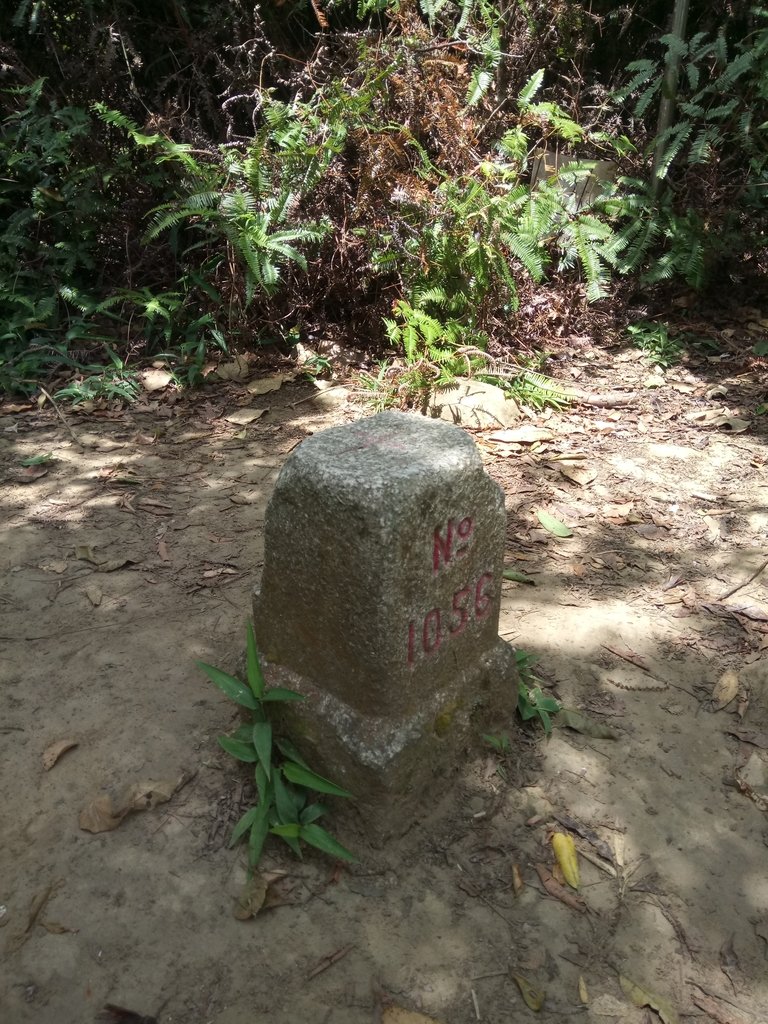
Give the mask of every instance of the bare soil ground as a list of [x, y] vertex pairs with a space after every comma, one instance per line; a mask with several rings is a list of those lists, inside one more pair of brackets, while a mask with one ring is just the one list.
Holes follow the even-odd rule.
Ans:
[[[238, 382], [175, 401], [147, 399], [131, 409], [56, 418], [50, 410], [0, 405], [1, 683], [0, 1017], [9, 1024], [82, 1024], [111, 1002], [166, 1024], [416, 1024], [418, 1012], [443, 1024], [582, 1021], [599, 1024], [686, 1020], [757, 1024], [768, 1020], [768, 609], [766, 452], [759, 379], [705, 360], [659, 375], [635, 352], [609, 355], [587, 345], [562, 371], [597, 393], [626, 388], [635, 395], [629, 406], [578, 406], [520, 422], [549, 433], [509, 443], [475, 432], [489, 471], [504, 486], [509, 512], [508, 565], [536, 581], [504, 584], [501, 631], [515, 646], [540, 657], [534, 669], [565, 706], [612, 731], [614, 739], [557, 727], [550, 739], [509, 722], [510, 752], [469, 755], [403, 839], [378, 851], [337, 829], [360, 855], [360, 864], [342, 869], [318, 855], [296, 862], [270, 846], [264, 867], [283, 872], [276, 890], [282, 902], [243, 923], [232, 911], [245, 876], [242, 850], [226, 847], [231, 827], [249, 801], [242, 775], [215, 742], [232, 725], [232, 708], [193, 665], [196, 658], [233, 670], [241, 654], [251, 585], [262, 556], [262, 524], [272, 485], [287, 454], [309, 433], [368, 412], [346, 396], [296, 382], [255, 398]], [[79, 829], [79, 812], [100, 792], [148, 782], [178, 788], [169, 801], [129, 815], [115, 830], [95, 834]], [[551, 831], [575, 834], [582, 879], [580, 892], [555, 888]], [[751, 423], [743, 433], [712, 424], [721, 405]], [[555, 538], [536, 518], [542, 508], [572, 528], [571, 538]], [[240, 406], [270, 410], [250, 424], [225, 419]], [[59, 741], [77, 742], [46, 770], [44, 754]], [[24, 469], [20, 460], [51, 452], [54, 460]]]

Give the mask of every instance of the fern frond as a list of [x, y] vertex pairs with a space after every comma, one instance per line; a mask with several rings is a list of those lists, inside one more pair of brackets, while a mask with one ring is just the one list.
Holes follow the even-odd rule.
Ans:
[[539, 69], [533, 74], [525, 84], [519, 94], [517, 99], [518, 105], [522, 108], [529, 106], [533, 98], [541, 87], [544, 79], [544, 69]]

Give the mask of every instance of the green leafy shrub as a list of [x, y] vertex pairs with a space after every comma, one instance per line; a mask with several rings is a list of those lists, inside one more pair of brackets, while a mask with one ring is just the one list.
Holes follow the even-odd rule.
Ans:
[[319, 793], [340, 797], [352, 797], [351, 793], [313, 772], [289, 740], [274, 737], [269, 712], [272, 704], [304, 699], [294, 691], [276, 687], [267, 688], [261, 668], [253, 628], [249, 622], [247, 637], [247, 684], [215, 667], [202, 662], [196, 663], [213, 683], [230, 699], [250, 712], [251, 720], [230, 736], [219, 736], [220, 746], [238, 761], [254, 765], [254, 779], [259, 798], [259, 804], [245, 812], [233, 830], [230, 846], [248, 834], [248, 858], [250, 869], [254, 870], [259, 863], [268, 834], [279, 836], [297, 856], [301, 857], [301, 841], [337, 858], [353, 862], [354, 855], [334, 839], [318, 822], [327, 812], [327, 807], [313, 799], [312, 794]]
[[619, 102], [632, 101], [632, 114], [638, 123], [653, 117], [662, 89], [665, 64], [674, 53], [682, 61], [675, 121], [658, 136], [651, 133], [648, 151], [656, 157], [656, 174], [668, 187], [659, 192], [656, 180], [620, 179], [613, 212], [625, 221], [619, 233], [622, 253], [618, 266], [624, 274], [642, 270], [646, 282], [653, 283], [679, 277], [692, 286], [701, 287], [719, 267], [736, 258], [765, 248], [765, 218], [768, 206], [768, 10], [758, 6], [752, 10], [753, 29], [743, 38], [730, 42], [725, 28], [714, 37], [700, 31], [685, 42], [670, 34], [660, 39], [666, 53], [663, 59], [642, 58], [627, 65], [628, 81], [613, 97]]
[[536, 656], [522, 650], [516, 650], [515, 654], [516, 664], [519, 676], [518, 703], [518, 711], [523, 721], [538, 719], [544, 729], [545, 735], [550, 736], [552, 729], [551, 715], [561, 711], [560, 702], [544, 692], [541, 687], [540, 681], [533, 671], [533, 665], [538, 660]]
[[71, 307], [72, 298], [87, 302], [87, 296], [98, 290], [100, 271], [97, 255], [104, 222], [113, 212], [105, 191], [105, 171], [88, 157], [93, 122], [86, 110], [76, 106], [60, 106], [45, 96], [43, 78], [30, 85], [7, 89], [4, 98], [11, 110], [0, 124], [0, 358], [0, 387], [30, 390], [47, 367], [60, 364], [69, 346], [90, 332]]

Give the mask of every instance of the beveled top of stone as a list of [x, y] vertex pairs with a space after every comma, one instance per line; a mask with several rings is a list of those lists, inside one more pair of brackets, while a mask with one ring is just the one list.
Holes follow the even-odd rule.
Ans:
[[452, 475], [457, 471], [483, 471], [482, 462], [472, 438], [455, 425], [413, 414], [385, 411], [369, 418], [325, 430], [307, 439], [291, 454], [284, 467], [302, 472], [310, 465], [324, 477], [331, 476], [348, 487], [378, 488], [388, 486], [394, 478], [400, 480], [445, 474]]

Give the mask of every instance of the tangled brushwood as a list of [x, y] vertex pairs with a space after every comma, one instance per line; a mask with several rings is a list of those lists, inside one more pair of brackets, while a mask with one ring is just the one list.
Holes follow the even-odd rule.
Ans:
[[[648, 28], [657, 7], [648, 0], [627, 13], [606, 2], [511, 3], [486, 0], [292, 0], [282, 5], [180, 0], [164, 5], [119, 1], [107, 10], [90, 0], [21, 0], [0, 15], [0, 207], [0, 388], [31, 393], [50, 374], [69, 374], [59, 392], [70, 397], [133, 396], [135, 368], [161, 357], [183, 385], [197, 383], [212, 352], [323, 337], [365, 345], [373, 355], [399, 354], [406, 376], [397, 399], [409, 403], [468, 369], [482, 372], [485, 352], [512, 360], [528, 349], [537, 289], [573, 311], [613, 296], [621, 277], [646, 287], [661, 282], [687, 287], [764, 270], [768, 163], [768, 17], [763, 7], [690, 4], [698, 31], [688, 39]], [[679, 64], [677, 104], [672, 122], [659, 131], [656, 118], [664, 73]]]

